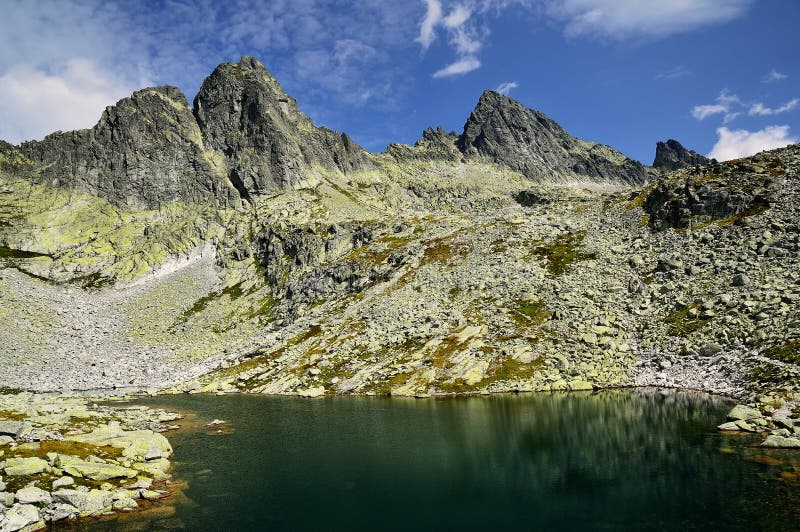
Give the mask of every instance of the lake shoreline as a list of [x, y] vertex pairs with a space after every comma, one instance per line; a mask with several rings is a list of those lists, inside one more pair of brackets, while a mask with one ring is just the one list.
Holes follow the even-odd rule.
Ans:
[[[167, 459], [173, 454], [170, 442], [160, 434], [167, 431], [176, 434], [206, 430], [223, 434], [238, 420], [196, 420], [191, 409], [162, 408], [147, 406], [173, 402], [180, 394], [214, 402], [220, 395], [229, 397], [236, 394], [188, 394], [140, 393], [119, 390], [93, 391], [76, 394], [54, 393], [37, 394], [26, 392], [0, 394], [0, 424], [2, 460], [5, 476], [0, 476], [0, 493], [6, 514], [27, 523], [20, 529], [29, 532], [43, 527], [43, 523], [79, 518], [108, 516], [122, 512], [134, 512], [147, 503], [171, 496], [172, 466]], [[753, 437], [793, 441], [800, 428], [790, 419], [771, 417], [766, 412], [785, 414], [792, 411], [783, 406], [777, 410], [766, 402], [747, 405], [737, 404], [734, 398], [699, 390], [641, 386], [623, 386], [599, 390], [549, 392], [443, 393], [414, 399], [459, 400], [480, 397], [501, 398], [505, 395], [536, 398], [552, 395], [588, 396], [618, 392], [646, 396], [654, 394], [717, 398], [730, 406], [727, 422], [719, 426], [727, 432], [741, 432]], [[54, 452], [65, 440], [86, 443], [83, 448], [70, 448], [78, 457]], [[388, 395], [340, 395], [321, 399], [399, 399]], [[107, 453], [98, 457], [95, 453], [115, 447], [121, 450], [121, 454]], [[15, 466], [35, 467], [36, 471], [13, 470]], [[59, 478], [74, 479], [71, 485]], [[14, 479], [25, 478], [26, 486]], [[262, 395], [275, 398], [292, 396]], [[108, 483], [116, 478], [117, 486]], [[259, 397], [247, 393], [237, 395]], [[53, 484], [54, 479], [65, 484]]]

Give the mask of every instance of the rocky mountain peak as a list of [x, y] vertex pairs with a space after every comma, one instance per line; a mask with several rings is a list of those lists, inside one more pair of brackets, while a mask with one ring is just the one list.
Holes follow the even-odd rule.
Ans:
[[88, 191], [99, 195], [118, 205], [138, 209], [148, 209], [175, 201], [198, 202], [226, 205], [238, 203], [239, 194], [230, 185], [224, 174], [205, 153], [200, 130], [187, 100], [177, 87], [161, 86], [139, 90], [104, 110], [98, 123], [92, 129], [53, 133], [41, 141], [26, 142], [20, 145], [20, 151], [33, 162], [42, 165], [42, 169], [33, 176], [34, 180]]
[[675, 170], [683, 168], [708, 164], [711, 160], [692, 150], [687, 149], [679, 142], [671, 138], [665, 142], [658, 142], [656, 146], [656, 152], [653, 167], [668, 170]]
[[482, 94], [464, 126], [464, 130], [457, 142], [458, 149], [467, 156], [482, 158], [517, 170], [532, 180], [554, 180], [585, 179], [618, 181], [629, 183], [643, 182], [647, 175], [644, 166], [605, 145], [585, 141], [572, 137], [558, 124], [539, 111], [528, 109], [518, 102], [496, 91], [486, 90]]
[[298, 109], [296, 101], [285, 93], [277, 81], [260, 62], [250, 56], [245, 56], [237, 63], [220, 64], [203, 83], [194, 101], [194, 112], [208, 148], [221, 152], [227, 159], [230, 180], [245, 198], [270, 193], [291, 187], [308, 178], [309, 173], [314, 166], [346, 172], [369, 165], [366, 152], [346, 137], [324, 128], [317, 128], [310, 119]]

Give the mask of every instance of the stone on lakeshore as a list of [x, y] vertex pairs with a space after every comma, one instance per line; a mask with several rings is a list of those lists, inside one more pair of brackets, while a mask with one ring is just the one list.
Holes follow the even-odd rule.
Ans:
[[118, 478], [133, 478], [137, 475], [137, 471], [121, 466], [112, 464], [85, 462], [75, 462], [63, 467], [65, 473], [74, 477], [80, 477], [92, 480], [101, 481]]
[[6, 435], [2, 435], [1, 437], [0, 435], [0, 446], [4, 446], [14, 442], [14, 438], [11, 437]]
[[166, 477], [171, 465], [168, 460], [162, 458], [145, 462], [141, 462], [132, 464], [133, 468], [140, 472], [145, 473], [157, 479]]
[[74, 479], [70, 476], [63, 476], [53, 481], [52, 486], [53, 490], [74, 485], [75, 483]]
[[62, 489], [52, 493], [53, 502], [66, 504], [76, 508], [80, 516], [86, 516], [99, 514], [111, 508], [113, 498], [111, 493], [97, 489], [86, 491], [75, 489]]
[[732, 421], [740, 420], [747, 421], [762, 418], [763, 416], [760, 411], [754, 408], [743, 405], [737, 405], [727, 414], [727, 418]]
[[760, 444], [764, 447], [779, 448], [800, 448], [800, 438], [788, 437], [781, 436], [777, 435], [770, 435]]
[[121, 498], [112, 502], [112, 509], [120, 511], [131, 511], [138, 508], [138, 503], [134, 499], [130, 498]]
[[34, 486], [29, 486], [19, 490], [15, 495], [15, 500], [21, 504], [50, 504], [52, 499], [49, 493], [41, 489]]
[[59, 521], [65, 519], [76, 517], [78, 513], [78, 509], [69, 504], [57, 503], [58, 504], [53, 504], [48, 507], [48, 512], [49, 520], [54, 521]]
[[746, 421], [742, 420], [737, 420], [733, 423], [741, 430], [749, 432], [756, 432], [756, 429]]
[[140, 493], [141, 498], [151, 501], [160, 499], [166, 497], [164, 496], [168, 495], [159, 491], [149, 490], [142, 489]]
[[570, 390], [575, 391], [579, 391], [592, 390], [594, 385], [582, 379], [576, 379], [569, 381], [568, 386]]
[[39, 474], [49, 469], [49, 464], [44, 460], [34, 457], [28, 458], [9, 458], [5, 463], [5, 473], [10, 476], [22, 476]]
[[717, 428], [722, 431], [739, 431], [741, 430], [738, 425], [734, 422], [730, 421], [732, 422], [727, 422], [720, 425]]
[[772, 422], [774, 422], [776, 426], [784, 428], [790, 431], [794, 430], [794, 420], [787, 418], [773, 418]]
[[149, 430], [125, 431], [115, 424], [111, 424], [94, 429], [91, 433], [69, 436], [64, 439], [100, 446], [112, 446], [123, 450], [123, 456], [128, 458], [143, 459], [149, 455], [160, 454], [161, 457], [168, 457], [172, 455], [173, 450], [167, 439], [162, 435]]
[[12, 508], [7, 511], [5, 515], [0, 521], [0, 532], [32, 531], [44, 528], [45, 524], [40, 515], [38, 510], [35, 506], [24, 504], [15, 504]]
[[302, 397], [313, 398], [323, 396], [325, 393], [325, 389], [322, 385], [318, 387], [313, 387], [305, 389], [298, 389], [296, 394]]

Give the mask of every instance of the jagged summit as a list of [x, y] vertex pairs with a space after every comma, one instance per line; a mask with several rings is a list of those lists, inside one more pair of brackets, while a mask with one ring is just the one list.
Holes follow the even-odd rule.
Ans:
[[19, 148], [27, 158], [43, 166], [35, 180], [88, 191], [100, 195], [118, 205], [134, 208], [151, 208], [178, 200], [190, 202], [208, 202], [228, 205], [238, 201], [239, 194], [230, 185], [223, 171], [204, 149], [201, 132], [187, 100], [177, 87], [163, 86], [140, 90], [106, 108], [97, 124], [90, 129], [54, 133], [39, 141], [24, 142]]
[[314, 125], [262, 64], [252, 57], [244, 56], [239, 62], [222, 64], [204, 81], [192, 108], [178, 87], [164, 86], [143, 89], [107, 108], [96, 125], [90, 129], [51, 134], [43, 140], [23, 143], [19, 148], [27, 158], [44, 167], [33, 179], [98, 194], [115, 204], [131, 208], [153, 208], [175, 201], [199, 202], [235, 206], [241, 199], [276, 192], [303, 182], [318, 169], [337, 170], [345, 173], [371, 165], [367, 152], [344, 135]]
[[665, 142], [658, 142], [656, 146], [656, 152], [653, 167], [668, 170], [674, 170], [689, 167], [708, 164], [711, 160], [692, 150], [688, 150], [678, 140], [670, 139]]
[[258, 60], [244, 55], [238, 63], [226, 63], [219, 65], [203, 83], [194, 101], [195, 115], [208, 147], [221, 152], [227, 160], [230, 179], [244, 197], [279, 191], [303, 181], [315, 166], [339, 170], [344, 173], [371, 166], [366, 152], [347, 137], [317, 126], [299, 110], [296, 101], [285, 93], [277, 81]]
[[[263, 65], [253, 57], [243, 56], [238, 62], [219, 64], [203, 83], [191, 106], [178, 87], [166, 86], [143, 89], [107, 108], [92, 129], [55, 133], [40, 141], [24, 142], [19, 148], [22, 154], [42, 170], [28, 173], [34, 181], [89, 191], [125, 208], [152, 209], [174, 201], [229, 206], [314, 182], [327, 172], [348, 174], [377, 168], [377, 160], [347, 136], [314, 124]], [[647, 175], [643, 165], [606, 146], [576, 139], [548, 117], [494, 91], [484, 91], [460, 135], [429, 127], [414, 147], [394, 145], [387, 151], [398, 160], [487, 161], [515, 170], [535, 181], [561, 181], [575, 179], [631, 183], [643, 182]]]
[[470, 115], [457, 142], [458, 149], [466, 155], [484, 158], [519, 171], [532, 180], [580, 177], [636, 183], [644, 182], [647, 176], [644, 166], [605, 145], [585, 141], [572, 137], [558, 124], [540, 112], [526, 108], [518, 102], [495, 91], [486, 90], [481, 95], [476, 106]]

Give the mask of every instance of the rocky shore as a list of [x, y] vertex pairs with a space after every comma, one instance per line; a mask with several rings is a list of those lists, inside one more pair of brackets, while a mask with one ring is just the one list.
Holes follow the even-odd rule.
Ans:
[[98, 405], [95, 398], [56, 394], [35, 394], [25, 392], [0, 394], [0, 532], [30, 531], [42, 529], [50, 522], [87, 517], [95, 517], [115, 512], [129, 512], [137, 509], [142, 501], [153, 501], [169, 495], [171, 444], [161, 433], [170, 428], [172, 423], [180, 418], [179, 414], [138, 406]]

